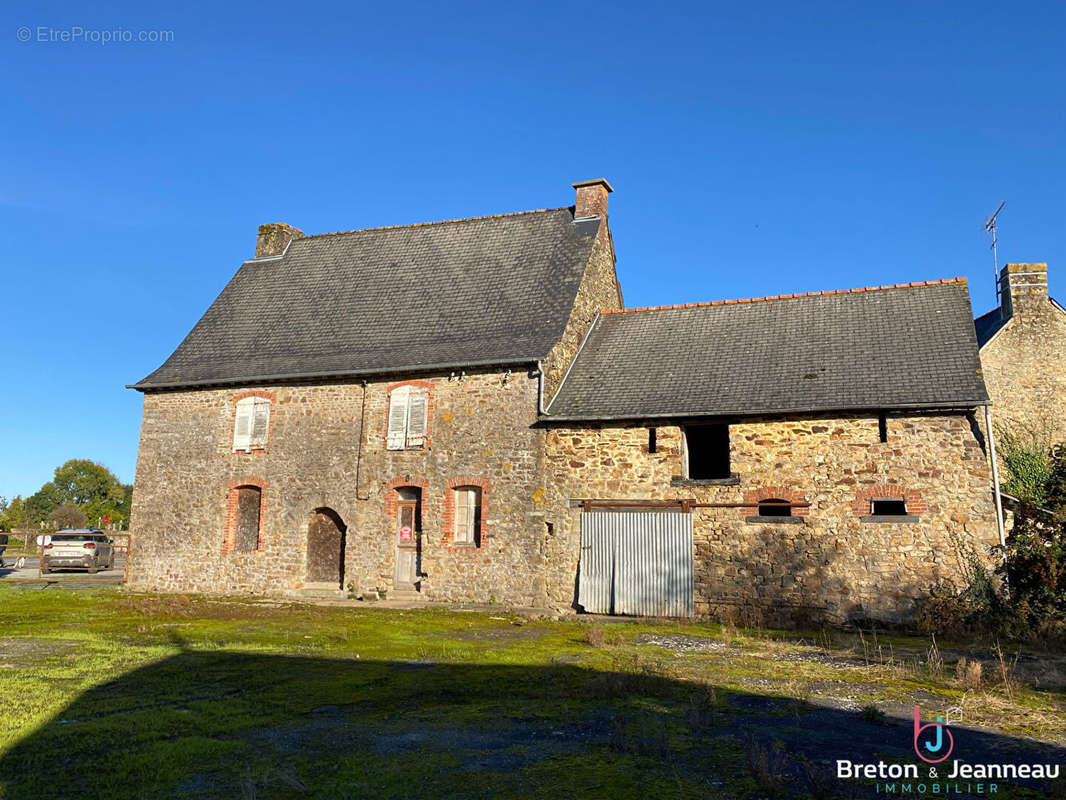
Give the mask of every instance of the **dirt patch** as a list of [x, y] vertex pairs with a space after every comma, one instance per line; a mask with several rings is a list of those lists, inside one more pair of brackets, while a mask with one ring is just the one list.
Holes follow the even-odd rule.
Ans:
[[807, 663], [836, 668], [845, 668], [864, 667], [868, 664], [862, 659], [855, 657], [846, 657], [828, 654], [821, 651], [810, 650], [781, 653], [770, 656], [771, 660], [780, 663]]
[[450, 634], [450, 638], [456, 638], [468, 640], [491, 640], [506, 641], [533, 640], [541, 638], [547, 633], [546, 629], [516, 625], [510, 626], [493, 626], [467, 630]]
[[655, 646], [680, 654], [723, 652], [729, 652], [737, 650], [730, 644], [716, 639], [695, 637], [679, 634], [660, 635], [648, 634], [641, 634], [636, 639], [637, 643]]
[[0, 642], [0, 669], [17, 669], [38, 666], [40, 661], [49, 657], [62, 655], [83, 645], [79, 641], [62, 640], [19, 638], [2, 638]]

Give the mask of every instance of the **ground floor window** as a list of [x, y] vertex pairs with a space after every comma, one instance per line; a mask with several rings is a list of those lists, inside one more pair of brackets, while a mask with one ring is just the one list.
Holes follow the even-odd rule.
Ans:
[[454, 489], [454, 536], [453, 540], [455, 544], [480, 546], [481, 510], [481, 491], [480, 487], [466, 486]]
[[790, 501], [782, 498], [767, 498], [758, 502], [758, 515], [761, 517], [792, 517], [792, 510]]
[[875, 516], [904, 516], [908, 515], [906, 500], [902, 499], [873, 499], [871, 502], [871, 514]]

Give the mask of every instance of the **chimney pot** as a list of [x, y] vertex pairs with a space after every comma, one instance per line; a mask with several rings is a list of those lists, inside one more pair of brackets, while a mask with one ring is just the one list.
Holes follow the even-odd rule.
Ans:
[[575, 209], [575, 218], [598, 217], [606, 218], [608, 201], [607, 195], [614, 190], [607, 180], [601, 178], [592, 180], [577, 182], [572, 185], [577, 193]]
[[255, 258], [280, 255], [284, 252], [290, 241], [305, 236], [302, 231], [286, 223], [267, 223], [259, 226], [255, 254]]
[[1045, 311], [1049, 300], [1047, 270], [1047, 263], [1007, 263], [1001, 271], [1000, 282], [1001, 302], [1004, 316], [1008, 318], [1038, 315]]

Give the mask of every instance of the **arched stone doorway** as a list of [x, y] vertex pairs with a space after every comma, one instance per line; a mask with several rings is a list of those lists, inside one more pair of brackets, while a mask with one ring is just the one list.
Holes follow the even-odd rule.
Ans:
[[328, 583], [343, 588], [346, 527], [338, 514], [330, 508], [320, 508], [315, 510], [308, 527], [306, 582], [311, 583]]

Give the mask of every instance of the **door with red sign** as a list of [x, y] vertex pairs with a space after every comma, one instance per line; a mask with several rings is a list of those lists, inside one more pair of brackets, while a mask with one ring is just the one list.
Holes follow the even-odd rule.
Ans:
[[420, 577], [420, 528], [421, 524], [420, 505], [420, 492], [416, 489], [401, 489], [397, 507], [396, 554], [394, 588], [399, 590], [410, 589], [418, 589], [417, 583]]

